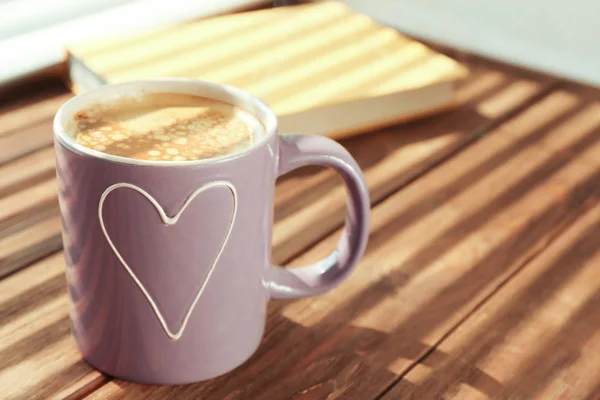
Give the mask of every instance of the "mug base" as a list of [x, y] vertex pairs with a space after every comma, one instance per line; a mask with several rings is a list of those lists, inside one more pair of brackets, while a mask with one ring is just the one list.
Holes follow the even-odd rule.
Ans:
[[230, 368], [215, 371], [214, 373], [204, 375], [196, 376], [192, 378], [185, 378], [179, 379], [170, 377], [166, 378], [156, 375], [152, 376], [123, 372], [123, 371], [116, 373], [97, 364], [92, 358], [87, 355], [82, 354], [83, 360], [92, 367], [106, 375], [118, 379], [128, 381], [134, 383], [154, 385], [182, 385], [202, 382], [213, 379], [231, 372], [242, 365], [251, 358], [258, 348], [262, 340], [262, 335], [255, 345], [251, 347], [249, 352], [241, 357]]

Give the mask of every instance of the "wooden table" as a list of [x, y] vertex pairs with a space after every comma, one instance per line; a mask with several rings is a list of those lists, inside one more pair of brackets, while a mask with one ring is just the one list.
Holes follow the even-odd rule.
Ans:
[[[236, 371], [208, 382], [178, 387], [157, 387], [124, 382], [99, 373], [82, 361], [70, 333], [51, 142], [51, 119], [58, 106], [69, 97], [59, 81], [42, 83], [0, 106], [0, 388], [1, 399], [93, 398], [188, 399], [471, 399], [567, 399], [600, 398], [600, 91], [451, 51], [472, 69], [472, 76], [459, 86], [460, 108], [442, 115], [343, 141], [364, 169], [373, 202], [370, 244], [360, 266], [347, 282], [328, 294], [302, 300], [271, 302], [266, 335], [257, 353]], [[343, 223], [344, 193], [339, 179], [330, 170], [302, 170], [277, 182], [273, 261], [292, 266], [322, 257], [333, 248]]]

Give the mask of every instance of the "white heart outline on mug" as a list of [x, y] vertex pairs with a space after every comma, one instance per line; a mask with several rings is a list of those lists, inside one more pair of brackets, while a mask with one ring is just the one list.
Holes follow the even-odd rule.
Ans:
[[[238, 202], [237, 192], [233, 184], [227, 181], [215, 181], [206, 184], [196, 189], [186, 200], [182, 206], [173, 217], [167, 216], [162, 206], [147, 192], [138, 186], [128, 183], [117, 183], [112, 185], [105, 190], [100, 198], [98, 210], [98, 215], [102, 231], [109, 245], [123, 266], [142, 292], [150, 304], [167, 336], [172, 340], [176, 341], [180, 339], [184, 331], [190, 317], [213, 273], [232, 232], [237, 212]], [[123, 258], [110, 238], [105, 226], [102, 212], [105, 199], [112, 191], [121, 188], [129, 188], [143, 195], [155, 208], [164, 224], [169, 225], [174, 225], [190, 203], [194, 200], [194, 198], [203, 192], [214, 187], [225, 187], [229, 189], [232, 194], [233, 202], [233, 207], [231, 220], [226, 235], [206, 276], [187, 312], [181, 325], [178, 331], [174, 333], [168, 327], [165, 320], [156, 303], [145, 287]]]

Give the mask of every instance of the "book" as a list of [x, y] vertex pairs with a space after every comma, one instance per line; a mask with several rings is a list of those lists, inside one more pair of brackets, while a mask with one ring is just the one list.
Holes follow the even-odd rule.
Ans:
[[455, 103], [454, 83], [469, 73], [463, 65], [388, 27], [379, 24], [338, 1], [321, 1], [312, 3], [264, 9], [203, 19], [139, 33], [71, 44], [68, 48], [68, 72], [73, 91], [80, 92], [108, 83], [147, 78], [166, 77], [186, 77], [228, 84], [241, 88], [259, 97], [272, 107], [278, 116], [281, 134], [319, 134], [336, 139], [436, 113], [453, 107]]

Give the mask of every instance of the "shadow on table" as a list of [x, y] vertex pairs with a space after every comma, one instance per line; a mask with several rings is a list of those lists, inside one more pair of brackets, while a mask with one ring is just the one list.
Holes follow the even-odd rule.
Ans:
[[[343, 327], [325, 322], [313, 327], [305, 327], [286, 318], [269, 318], [266, 335], [261, 346], [252, 358], [235, 370], [223, 376], [202, 383], [172, 387], [132, 384], [120, 381], [112, 381], [122, 388], [111, 395], [110, 399], [124, 399], [152, 395], [148, 398], [173, 399], [188, 396], [195, 398], [238, 400], [245, 399], [263, 400], [348, 398], [367, 399], [376, 397], [373, 391], [370, 396], [364, 397], [372, 385], [383, 387], [394, 382], [398, 375], [369, 361], [369, 347], [390, 339], [390, 335], [376, 330], [345, 325], [342, 334], [337, 336], [336, 330]], [[477, 389], [484, 393], [501, 390], [501, 384], [480, 370]], [[405, 342], [412, 348], [405, 353], [395, 353], [393, 357], [416, 358], [419, 352], [429, 350], [430, 346], [417, 342]], [[448, 356], [438, 351], [433, 353], [437, 360], [445, 360]], [[418, 386], [406, 381], [404, 385], [412, 385], [416, 391]]]
[[[505, 303], [498, 307], [499, 300], [495, 299], [494, 306], [475, 314], [464, 326], [459, 328], [460, 335], [450, 339], [448, 345], [456, 351], [452, 357], [438, 360], [433, 357], [426, 358], [422, 364], [434, 369], [420, 384], [418, 389], [406, 386], [405, 381], [401, 381], [393, 393], [401, 397], [407, 395], [448, 394], [457, 391], [462, 384], [487, 394], [491, 398], [533, 398], [561, 379], [560, 375], [568, 373], [570, 368], [584, 357], [593, 362], [597, 355], [584, 353], [583, 349], [600, 328], [600, 291], [596, 289], [585, 301], [562, 320], [562, 313], [555, 316], [561, 319], [559, 328], [547, 315], [553, 311], [543, 308], [555, 300], [559, 292], [586, 267], [590, 268], [592, 258], [597, 263], [600, 244], [596, 234], [600, 231], [600, 220], [596, 222], [579, 234], [571, 246], [552, 258], [541, 274], [514, 292], [506, 293], [500, 292], [496, 296], [510, 296], [501, 300]], [[489, 392], [480, 389], [480, 365], [485, 365], [493, 362], [496, 373], [509, 376], [503, 383]], [[574, 301], [580, 294], [574, 291], [568, 295], [563, 292], [560, 296], [570, 296]], [[531, 347], [519, 347], [519, 341], [529, 342]], [[506, 359], [494, 352], [507, 351]], [[569, 372], [575, 374], [583, 373], [584, 369]], [[501, 363], [507, 363], [503, 369]], [[592, 364], [597, 368], [598, 362]]]

